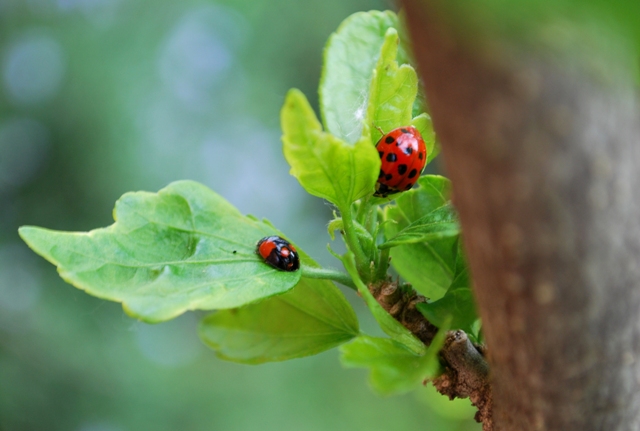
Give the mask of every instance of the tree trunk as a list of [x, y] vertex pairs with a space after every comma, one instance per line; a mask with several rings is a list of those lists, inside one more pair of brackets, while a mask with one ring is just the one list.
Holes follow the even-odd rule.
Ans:
[[503, 41], [469, 41], [447, 17], [440, 1], [403, 0], [420, 72], [444, 158], [446, 171], [454, 186], [454, 201], [459, 213], [487, 345], [492, 379], [494, 429], [502, 431], [579, 430], [628, 431], [640, 429], [640, 132], [636, 91], [631, 78], [608, 83], [571, 62], [529, 47]]

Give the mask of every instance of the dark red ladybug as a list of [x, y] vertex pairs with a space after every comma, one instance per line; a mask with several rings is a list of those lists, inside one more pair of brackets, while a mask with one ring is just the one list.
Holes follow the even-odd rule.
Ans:
[[374, 196], [381, 197], [411, 189], [419, 177], [426, 164], [427, 152], [425, 143], [419, 131], [412, 126], [397, 128], [383, 135], [376, 145], [382, 162]]
[[265, 261], [265, 262], [278, 269], [285, 271], [296, 271], [300, 268], [299, 256], [294, 246], [284, 239], [278, 236], [270, 236], [261, 239], [257, 244], [256, 251]]

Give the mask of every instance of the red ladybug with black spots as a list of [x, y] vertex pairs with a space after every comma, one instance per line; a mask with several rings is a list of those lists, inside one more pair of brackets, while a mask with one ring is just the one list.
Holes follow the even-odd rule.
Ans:
[[265, 261], [265, 262], [278, 269], [285, 271], [296, 271], [300, 268], [299, 256], [294, 246], [280, 236], [270, 236], [261, 239], [257, 244], [256, 249], [256, 253], [262, 257]]
[[411, 189], [419, 177], [426, 164], [427, 152], [425, 143], [419, 131], [413, 125], [394, 129], [381, 137], [376, 146], [382, 162], [374, 196], [381, 197]]

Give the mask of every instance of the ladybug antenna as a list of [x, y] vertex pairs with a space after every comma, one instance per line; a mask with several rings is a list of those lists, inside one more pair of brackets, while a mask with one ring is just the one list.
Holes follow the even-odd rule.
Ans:
[[374, 124], [372, 124], [374, 128], [378, 130], [382, 135], [385, 135], [385, 132], [378, 126]]

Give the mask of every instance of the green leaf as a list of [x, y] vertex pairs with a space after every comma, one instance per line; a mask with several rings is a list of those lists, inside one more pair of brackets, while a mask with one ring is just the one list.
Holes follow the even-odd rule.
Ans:
[[461, 329], [470, 335], [475, 333], [473, 325], [478, 319], [476, 312], [473, 294], [469, 287], [461, 287], [452, 289], [446, 293], [444, 297], [432, 303], [422, 303], [417, 306], [418, 310], [432, 323], [439, 328], [446, 319], [451, 318], [452, 329]]
[[470, 334], [475, 334], [474, 324], [478, 319], [466, 260], [461, 245], [458, 250], [456, 261], [456, 270], [454, 278], [444, 297], [436, 301], [429, 303], [422, 303], [417, 305], [418, 310], [433, 324], [438, 327], [447, 324], [452, 330], [461, 329]]
[[426, 379], [434, 377], [439, 374], [440, 368], [438, 353], [444, 343], [446, 330], [440, 330], [427, 350], [421, 354], [417, 354], [396, 341], [392, 339], [373, 337], [362, 335], [340, 348], [342, 353], [341, 358], [342, 364], [347, 367], [371, 368], [370, 381], [373, 388], [383, 394], [400, 393], [413, 389]]
[[375, 299], [367, 287], [361, 280], [356, 269], [353, 253], [347, 252], [342, 259], [346, 270], [351, 276], [357, 288], [358, 292], [362, 297], [376, 320], [383, 331], [393, 339], [414, 353], [420, 355], [425, 354], [426, 346], [419, 340], [406, 328], [391, 316]]
[[411, 121], [412, 111], [418, 88], [418, 80], [415, 70], [411, 66], [406, 64], [399, 67], [396, 58], [398, 50], [399, 40], [397, 31], [393, 28], [389, 28], [386, 33], [378, 61], [373, 73], [369, 95], [366, 123], [369, 127], [377, 126], [371, 130], [373, 142], [377, 142], [383, 134], [377, 128], [387, 132], [402, 126], [407, 126]]
[[22, 227], [19, 234], [32, 249], [57, 266], [61, 277], [68, 282], [94, 296], [123, 303], [124, 310], [132, 316], [148, 322], [158, 322], [171, 319], [188, 310], [232, 308], [287, 291], [297, 284], [300, 278], [300, 272], [281, 272], [264, 263], [255, 253], [255, 243], [264, 236], [279, 234], [270, 224], [245, 216], [220, 196], [204, 186], [193, 181], [180, 181], [171, 184], [157, 193], [141, 192], [127, 193], [118, 200], [114, 212], [115, 223], [109, 227], [86, 232], [63, 232], [34, 227]]
[[[369, 257], [373, 252], [375, 245], [373, 236], [366, 229], [366, 228], [359, 223], [353, 220], [353, 227], [360, 244], [364, 252]], [[342, 231], [344, 227], [344, 223], [342, 218], [336, 218], [331, 221], [328, 226], [328, 232], [333, 241], [335, 238], [335, 231], [340, 230]]]
[[422, 242], [428, 242], [444, 238], [459, 236], [460, 230], [457, 215], [452, 205], [449, 203], [432, 211], [426, 215], [414, 221], [392, 238], [379, 246], [380, 249], [388, 248], [404, 244], [410, 244]]
[[[365, 120], [372, 77], [388, 29], [392, 27], [397, 29], [399, 25], [397, 16], [391, 11], [380, 12], [373, 11], [356, 13], [347, 18], [329, 39], [325, 48], [323, 67], [319, 91], [321, 113], [326, 130], [346, 142], [355, 143], [362, 135]], [[402, 48], [398, 58], [405, 61], [408, 57]]]
[[415, 117], [410, 124], [417, 128], [424, 140], [427, 150], [427, 164], [431, 162], [440, 152], [440, 147], [437, 143], [430, 115], [423, 113]]
[[419, 187], [403, 193], [396, 198], [396, 205], [400, 206], [405, 214], [412, 220], [416, 220], [434, 210], [441, 207], [450, 201], [451, 189], [451, 183], [447, 178], [437, 175], [424, 175], [418, 180], [417, 184]]
[[[199, 332], [202, 340], [216, 351], [220, 358], [237, 362], [255, 364], [272, 361], [281, 361], [316, 354], [337, 346], [355, 337], [359, 330], [355, 313], [338, 288], [331, 282], [324, 280], [302, 278], [292, 290], [281, 295], [236, 309], [219, 311], [206, 317], [201, 323]], [[317, 265], [304, 258], [305, 265]]]
[[342, 230], [344, 225], [342, 218], [337, 217], [337, 218], [332, 219], [327, 226], [327, 230], [330, 237], [332, 241], [335, 240], [335, 231], [338, 230]]
[[291, 167], [291, 173], [309, 193], [332, 202], [342, 210], [348, 210], [351, 203], [360, 198], [372, 193], [376, 182], [380, 167], [380, 159], [375, 147], [371, 145], [368, 133], [354, 145], [350, 145], [328, 133], [324, 132], [305, 96], [298, 90], [292, 88], [287, 95], [281, 114], [281, 118], [283, 133], [284, 155]]
[[[438, 299], [443, 296], [451, 284], [454, 276], [458, 242], [458, 238], [446, 236], [439, 238], [412, 244], [404, 244], [392, 248], [390, 254], [392, 258], [391, 263], [398, 273], [410, 283], [420, 293], [431, 299]], [[450, 183], [445, 177], [430, 175], [425, 175], [418, 180], [419, 187], [401, 194], [396, 200], [395, 205], [390, 205], [385, 208], [385, 219], [384, 230], [386, 238], [393, 238], [406, 228], [426, 215], [443, 206], [449, 201], [450, 189]]]

